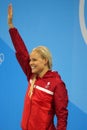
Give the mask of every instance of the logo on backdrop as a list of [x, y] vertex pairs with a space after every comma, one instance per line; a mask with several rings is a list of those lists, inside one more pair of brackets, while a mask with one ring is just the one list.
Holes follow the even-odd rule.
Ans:
[[85, 5], [84, 7], [85, 3], [85, 0], [80, 0], [79, 7], [79, 17], [81, 30], [85, 43], [87, 44], [87, 30], [85, 22], [85, 16], [84, 18], [85, 14], [84, 16]]
[[2, 53], [0, 53], [0, 63], [1, 65], [4, 61], [4, 54]]

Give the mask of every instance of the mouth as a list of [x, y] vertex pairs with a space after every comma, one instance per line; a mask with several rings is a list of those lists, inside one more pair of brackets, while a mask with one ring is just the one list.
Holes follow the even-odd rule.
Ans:
[[31, 66], [32, 71], [35, 69], [37, 68], [35, 66]]
[[31, 69], [34, 69], [35, 67], [36, 66], [31, 66]]

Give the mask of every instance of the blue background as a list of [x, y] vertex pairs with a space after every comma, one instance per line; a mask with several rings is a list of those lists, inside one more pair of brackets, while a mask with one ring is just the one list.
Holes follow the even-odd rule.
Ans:
[[[87, 55], [87, 45], [84, 40], [82, 35], [80, 26], [79, 21], [79, 8], [80, 0], [24, 0], [20, 1], [16, 0], [0, 0], [0, 54], [3, 53], [4, 55], [4, 61], [0, 65], [0, 130], [21, 130], [20, 125], [21, 118], [23, 107], [23, 103], [25, 94], [27, 87], [27, 80], [23, 72], [16, 59], [13, 46], [9, 35], [7, 21], [7, 14], [8, 4], [11, 2], [13, 6], [13, 13], [14, 11], [13, 20], [14, 24], [18, 29], [29, 51], [30, 51], [35, 47], [39, 45], [43, 45], [47, 46], [50, 50], [52, 54], [53, 58], [53, 70], [57, 70], [66, 84], [68, 90], [69, 98], [69, 103], [68, 107], [69, 113], [67, 130], [87, 130], [87, 73], [87, 59], [86, 61]], [[87, 1], [85, 1], [85, 14], [84, 12], [86, 26], [87, 28]], [[56, 123], [56, 117], [55, 119], [55, 125]]]

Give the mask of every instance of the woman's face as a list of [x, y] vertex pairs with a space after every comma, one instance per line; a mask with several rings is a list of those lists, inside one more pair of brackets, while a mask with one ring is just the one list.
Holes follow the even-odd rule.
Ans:
[[34, 51], [30, 54], [30, 60], [29, 64], [30, 64], [32, 71], [32, 73], [34, 73], [41, 77], [44, 73], [48, 67], [47, 66], [47, 59], [42, 58], [40, 54], [38, 52]]

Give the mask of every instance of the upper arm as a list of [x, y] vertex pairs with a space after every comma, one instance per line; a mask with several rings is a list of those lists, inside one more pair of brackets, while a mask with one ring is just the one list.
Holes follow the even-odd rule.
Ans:
[[30, 55], [25, 56], [27, 55], [23, 55], [21, 52], [17, 53], [16, 52], [16, 56], [19, 63], [23, 71], [25, 74], [26, 74], [28, 81], [31, 74], [31, 68], [29, 64], [29, 59], [30, 61], [29, 56]]

